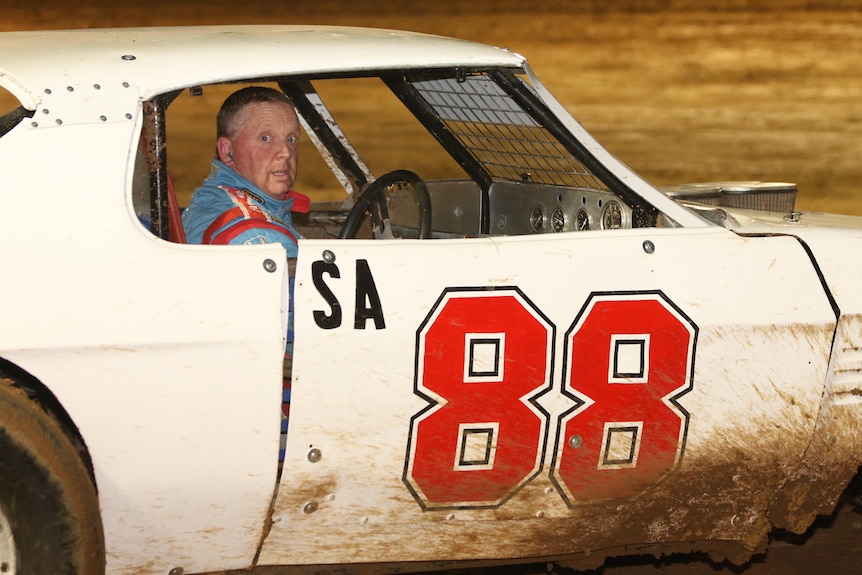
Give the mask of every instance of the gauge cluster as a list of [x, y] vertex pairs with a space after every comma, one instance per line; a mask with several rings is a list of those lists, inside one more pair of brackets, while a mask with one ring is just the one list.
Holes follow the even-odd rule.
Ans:
[[564, 188], [528, 183], [498, 183], [492, 185], [489, 192], [490, 202], [491, 235], [517, 235], [631, 228], [631, 210], [618, 196], [608, 191], [588, 189]]

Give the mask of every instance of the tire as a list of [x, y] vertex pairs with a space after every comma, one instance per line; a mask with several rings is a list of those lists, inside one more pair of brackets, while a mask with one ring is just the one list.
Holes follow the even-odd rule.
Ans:
[[105, 570], [104, 541], [95, 487], [86, 468], [69, 438], [57, 422], [9, 380], [0, 378], [0, 573], [14, 575], [82, 575], [103, 574]]

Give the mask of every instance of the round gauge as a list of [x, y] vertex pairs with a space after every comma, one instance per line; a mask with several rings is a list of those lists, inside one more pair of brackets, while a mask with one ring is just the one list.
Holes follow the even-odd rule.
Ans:
[[545, 218], [544, 211], [541, 206], [535, 205], [531, 210], [529, 218], [530, 226], [533, 231], [539, 232], [543, 230], [544, 226], [544, 222]]
[[587, 210], [581, 207], [576, 214], [576, 220], [575, 225], [577, 231], [588, 231], [590, 228], [590, 219], [589, 214]]
[[552, 211], [551, 218], [551, 227], [554, 232], [562, 232], [565, 227], [566, 220], [564, 212], [562, 208], [558, 206]]
[[613, 200], [606, 203], [602, 213], [602, 229], [621, 229], [623, 222], [623, 214], [622, 207], [618, 201]]

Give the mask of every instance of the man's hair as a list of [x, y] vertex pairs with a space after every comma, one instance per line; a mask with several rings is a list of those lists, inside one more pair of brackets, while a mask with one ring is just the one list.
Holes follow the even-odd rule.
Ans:
[[279, 91], [271, 88], [258, 86], [250, 86], [239, 90], [230, 95], [223, 103], [217, 115], [217, 137], [233, 137], [237, 130], [236, 120], [241, 111], [250, 104], [265, 103], [282, 103], [293, 107], [292, 103], [286, 95]]

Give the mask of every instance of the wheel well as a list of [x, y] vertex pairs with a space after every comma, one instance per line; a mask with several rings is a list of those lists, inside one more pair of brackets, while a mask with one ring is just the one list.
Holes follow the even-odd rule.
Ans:
[[64, 432], [75, 447], [90, 476], [91, 480], [96, 488], [95, 476], [92, 461], [85, 442], [73, 420], [53, 393], [31, 374], [18, 366], [0, 357], [0, 378], [6, 378], [12, 381], [14, 386], [23, 390], [33, 402], [37, 404], [60, 424]]

